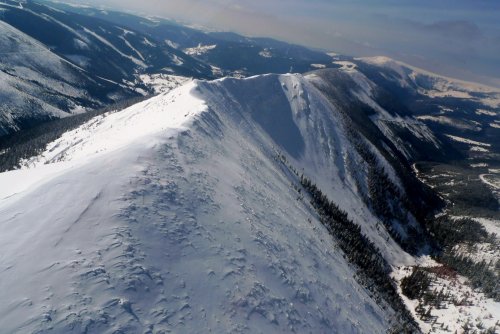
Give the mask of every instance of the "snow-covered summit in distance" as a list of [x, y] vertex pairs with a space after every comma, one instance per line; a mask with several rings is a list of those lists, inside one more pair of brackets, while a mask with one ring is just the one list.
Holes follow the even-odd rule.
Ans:
[[[403, 80], [407, 78], [406, 82], [402, 82], [403, 85], [411, 86], [412, 85], [424, 85], [423, 77], [427, 78], [428, 82], [426, 83], [428, 87], [420, 87], [422, 93], [431, 96], [445, 96], [472, 99], [474, 93], [483, 93], [496, 95], [497, 99], [490, 102], [490, 105], [497, 108], [500, 107], [500, 88], [490, 86], [483, 84], [451, 78], [431, 72], [385, 56], [376, 56], [374, 57], [368, 57], [354, 58], [355, 60], [384, 68], [388, 68], [398, 73]], [[419, 84], [419, 79], [422, 80]]]

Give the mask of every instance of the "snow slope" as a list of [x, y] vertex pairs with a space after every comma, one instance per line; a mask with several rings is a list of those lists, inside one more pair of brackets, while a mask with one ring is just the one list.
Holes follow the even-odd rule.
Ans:
[[21, 121], [33, 118], [35, 112], [39, 118], [56, 117], [63, 117], [69, 111], [77, 108], [82, 104], [88, 104], [96, 101], [89, 101], [82, 86], [87, 78], [74, 66], [54, 54], [45, 46], [0, 20], [0, 96], [2, 103], [0, 107], [0, 135], [18, 129]]
[[96, 76], [55, 53], [51, 48], [0, 19], [0, 98], [2, 102], [0, 106], [0, 136], [31, 126], [41, 121], [68, 116], [73, 114], [98, 107], [135, 95], [117, 83]]
[[343, 123], [334, 107], [303, 77], [296, 75], [267, 75], [242, 80], [224, 79], [211, 82], [192, 82], [117, 113], [97, 118], [53, 142], [42, 155], [30, 161], [25, 169], [0, 174], [0, 276], [0, 328], [10, 333], [42, 332], [61, 333], [169, 332], [302, 333], [384, 333], [390, 327], [394, 312], [389, 308], [382, 309], [355, 280], [355, 273], [308, 203], [300, 200], [275, 156], [277, 151], [285, 154], [295, 166], [314, 180], [373, 240], [392, 264], [411, 265], [414, 260], [396, 245], [384, 230], [374, 228], [377, 221], [360, 198], [355, 180], [363, 175], [363, 168], [354, 168], [352, 163], [360, 160], [346, 134]]

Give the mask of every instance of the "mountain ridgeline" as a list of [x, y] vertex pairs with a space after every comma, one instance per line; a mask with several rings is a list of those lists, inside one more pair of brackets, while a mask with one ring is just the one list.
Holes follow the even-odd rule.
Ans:
[[[29, 304], [5, 305], [0, 308], [2, 327], [14, 332], [22, 325], [30, 331], [77, 332], [133, 331], [203, 330], [250, 332], [254, 331], [371, 332], [418, 332], [419, 328], [397, 291], [397, 287], [389, 275], [394, 264], [412, 262], [409, 254], [425, 251], [427, 234], [407, 197], [407, 183], [363, 134], [353, 135], [352, 121], [317, 88], [320, 72], [306, 77], [299, 75], [267, 75], [244, 79], [227, 78], [213, 81], [200, 81], [157, 96], [118, 112], [101, 115], [49, 143], [46, 150], [26, 163], [22, 173], [51, 169], [59, 165], [63, 168], [23, 195], [1, 203], [2, 227], [18, 224], [23, 228], [45, 229], [37, 243], [5, 246], [4, 253], [19, 252], [25, 256], [39, 252], [41, 263], [14, 263], [2, 281], [23, 289], [26, 277], [35, 277], [40, 284], [51, 286], [52, 294], [47, 300], [42, 290], [29, 292]], [[24, 223], [47, 209], [45, 201], [60, 197], [61, 192], [67, 194], [50, 213], [30, 227]], [[184, 125], [175, 130], [170, 123], [178, 117]], [[12, 289], [4, 298], [17, 301], [19, 297]], [[421, 204], [432, 210], [432, 204], [422, 197]], [[371, 184], [374, 177], [379, 178], [382, 185]], [[56, 224], [49, 224], [55, 216], [61, 217]], [[39, 197], [39, 191], [48, 192], [48, 196]], [[31, 202], [27, 211], [18, 210]], [[99, 182], [88, 182], [88, 175]], [[57, 286], [52, 286], [57, 271]]]

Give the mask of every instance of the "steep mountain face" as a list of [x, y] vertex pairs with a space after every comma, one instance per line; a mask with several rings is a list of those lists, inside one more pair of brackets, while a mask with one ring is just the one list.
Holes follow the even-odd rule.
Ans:
[[[26, 162], [24, 169], [0, 174], [2, 188], [0, 205], [1, 299], [10, 301], [0, 305], [0, 326], [10, 332], [160, 332], [164, 331], [271, 332], [309, 332], [384, 333], [390, 328], [400, 332], [402, 326], [418, 331], [387, 276], [394, 265], [414, 265], [415, 259], [400, 248], [412, 233], [425, 237], [415, 216], [399, 199], [374, 191], [373, 172], [401, 196], [406, 195], [405, 182], [380, 150], [364, 135], [353, 136], [351, 119], [317, 87], [318, 76], [268, 75], [244, 79], [223, 79], [210, 82], [193, 82], [124, 110], [100, 116], [48, 145], [44, 153]], [[332, 230], [327, 224], [329, 211], [323, 211], [306, 178], [311, 181], [346, 215], [334, 216], [344, 224]], [[383, 222], [373, 204], [391, 200], [392, 213], [404, 215]], [[378, 257], [369, 267], [361, 265]], [[399, 240], [391, 238], [397, 229]], [[351, 248], [358, 243], [366, 245], [360, 248]], [[372, 271], [384, 274], [370, 277]], [[425, 245], [414, 244], [420, 251]]]
[[[408, 306], [414, 310], [424, 332], [441, 333], [458, 330], [495, 332], [497, 327], [492, 321], [485, 326], [484, 320], [497, 313], [500, 293], [499, 278], [499, 246], [500, 179], [499, 132], [495, 126], [499, 113], [498, 99], [499, 91], [493, 88], [446, 78], [385, 58], [378, 57], [358, 60], [339, 59], [335, 62], [343, 67], [339, 70], [325, 70], [309, 75], [317, 88], [323, 92], [333, 104], [340, 106], [352, 123], [353, 131], [364, 134], [401, 176], [414, 213], [430, 211], [419, 204], [421, 197], [435, 204], [444, 203], [443, 211], [434, 217], [422, 217], [430, 236], [432, 261], [425, 260], [412, 267], [400, 267], [394, 275], [400, 283]], [[423, 188], [405, 176], [412, 169], [433, 191]], [[375, 200], [372, 204], [375, 212], [386, 221], [386, 210]], [[399, 239], [399, 231], [393, 236], [411, 254], [413, 245]], [[391, 214], [398, 221], [402, 215]], [[465, 309], [460, 309], [465, 302], [469, 306]], [[410, 236], [414, 232], [407, 228]]]

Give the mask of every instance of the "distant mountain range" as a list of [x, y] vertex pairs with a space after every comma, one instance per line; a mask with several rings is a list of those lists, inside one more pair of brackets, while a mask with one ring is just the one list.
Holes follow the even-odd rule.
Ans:
[[57, 3], [58, 8], [109, 21], [149, 35], [156, 40], [189, 54], [206, 63], [220, 70], [219, 75], [233, 75], [248, 76], [269, 73], [302, 73], [321, 67], [336, 67], [331, 61], [331, 57], [322, 52], [268, 38], [251, 38], [228, 32], [207, 32], [183, 26], [175, 22], [155, 17], [141, 17], [124, 13], [98, 9], [82, 6], [74, 6]]

